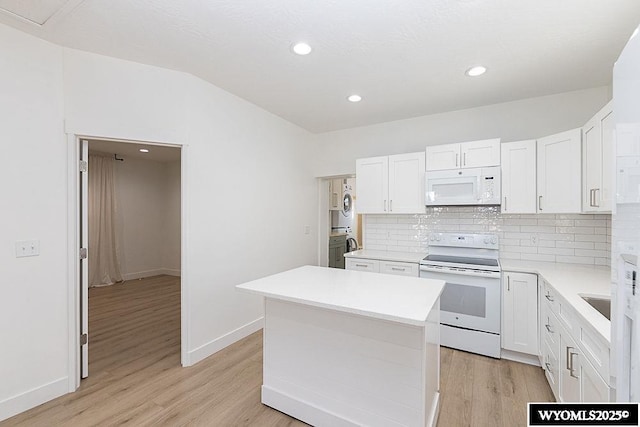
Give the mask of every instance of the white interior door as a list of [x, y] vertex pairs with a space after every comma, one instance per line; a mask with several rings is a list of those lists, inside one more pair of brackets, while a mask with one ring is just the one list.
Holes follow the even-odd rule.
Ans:
[[88, 140], [80, 140], [80, 160], [81, 164], [79, 169], [80, 197], [79, 204], [80, 212], [79, 216], [80, 244], [80, 308], [80, 352], [81, 378], [86, 378], [88, 375], [88, 291], [89, 287], [88, 260], [88, 238], [89, 234], [88, 225]]

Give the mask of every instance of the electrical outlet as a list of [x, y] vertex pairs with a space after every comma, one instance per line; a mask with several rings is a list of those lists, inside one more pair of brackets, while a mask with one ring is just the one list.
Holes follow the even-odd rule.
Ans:
[[16, 258], [22, 257], [26, 257], [37, 256], [39, 255], [39, 240], [26, 240], [24, 241], [17, 241], [15, 245], [16, 251]]
[[531, 235], [531, 245], [533, 246], [537, 246], [538, 244], [538, 236], [536, 235]]

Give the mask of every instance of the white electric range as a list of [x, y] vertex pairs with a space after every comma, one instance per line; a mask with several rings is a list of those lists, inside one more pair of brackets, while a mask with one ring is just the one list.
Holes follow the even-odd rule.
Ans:
[[499, 260], [499, 244], [497, 234], [434, 233], [429, 236], [429, 255], [420, 262], [420, 277], [445, 280], [446, 284], [440, 299], [441, 345], [498, 358], [501, 346], [500, 336], [501, 324], [501, 270]]

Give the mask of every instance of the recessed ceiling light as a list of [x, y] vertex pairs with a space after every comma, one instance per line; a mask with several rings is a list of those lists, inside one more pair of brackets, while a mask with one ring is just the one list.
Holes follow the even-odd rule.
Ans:
[[479, 65], [471, 68], [466, 71], [465, 74], [472, 77], [479, 76], [483, 74], [487, 71], [486, 67]]
[[354, 94], [347, 97], [347, 100], [354, 103], [359, 102], [362, 100], [362, 97], [356, 94]]
[[299, 55], [305, 55], [309, 54], [312, 50], [312, 48], [308, 44], [301, 42], [296, 44], [292, 47], [293, 52]]
[[149, 150], [145, 148], [142, 148], [138, 150], [143, 153], [148, 153], [149, 151]]

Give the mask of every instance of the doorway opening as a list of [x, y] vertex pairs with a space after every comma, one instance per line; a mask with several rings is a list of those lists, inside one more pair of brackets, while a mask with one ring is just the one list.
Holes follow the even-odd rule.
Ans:
[[319, 189], [320, 193], [319, 202], [320, 210], [319, 215], [320, 221], [319, 246], [319, 265], [335, 268], [345, 268], [344, 254], [358, 249], [362, 247], [362, 215], [357, 213], [357, 197], [356, 180], [354, 175], [344, 175], [342, 176], [326, 177], [319, 179]]
[[78, 386], [80, 378], [125, 375], [135, 370], [137, 366], [151, 364], [161, 360], [169, 367], [181, 364], [181, 330], [182, 298], [181, 263], [182, 241], [182, 147], [141, 142], [90, 138], [79, 138], [77, 143], [80, 161], [80, 173], [78, 179], [78, 244], [80, 249], [79, 278], [79, 315], [80, 341]]

